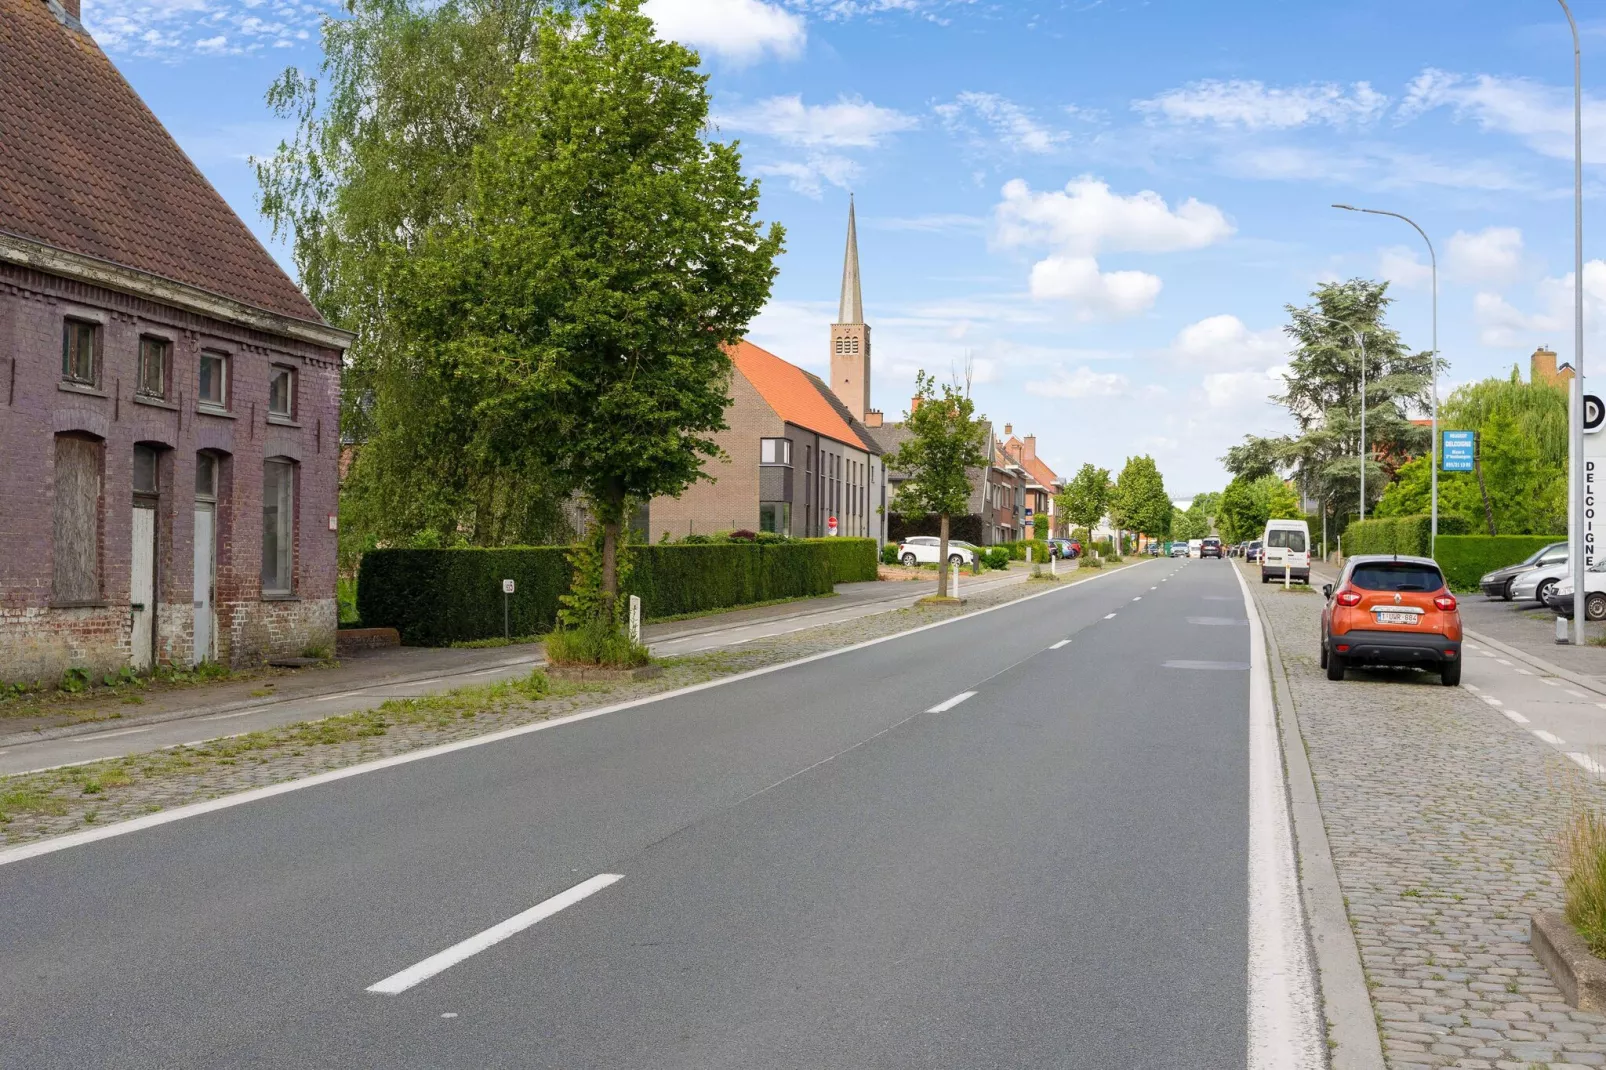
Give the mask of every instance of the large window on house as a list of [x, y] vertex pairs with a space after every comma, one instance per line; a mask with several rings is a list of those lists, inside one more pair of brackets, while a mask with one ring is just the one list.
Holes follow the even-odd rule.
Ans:
[[789, 535], [791, 524], [791, 503], [785, 502], [760, 503], [759, 524], [761, 531]]
[[790, 440], [785, 438], [763, 438], [761, 442], [761, 464], [790, 466], [792, 462], [792, 444]]
[[59, 434], [55, 440], [53, 495], [53, 601], [60, 605], [101, 601], [101, 540], [100, 521], [104, 443], [91, 437], [72, 434]]
[[132, 489], [135, 496], [153, 497], [159, 495], [159, 467], [160, 453], [155, 447], [137, 443], [134, 448], [132, 475]]
[[269, 459], [264, 464], [262, 541], [262, 586], [264, 595], [287, 595], [293, 593], [295, 490], [296, 465], [291, 460]]
[[97, 323], [69, 318], [64, 321], [62, 371], [63, 381], [89, 386], [97, 386], [99, 375], [100, 327]]
[[140, 338], [136, 382], [136, 394], [153, 399], [165, 399], [168, 394], [168, 386], [171, 344], [165, 339], [146, 336]]
[[229, 357], [225, 354], [208, 351], [201, 354], [199, 365], [197, 400], [201, 405], [218, 409], [226, 409], [229, 403], [230, 377]]
[[268, 410], [270, 415], [293, 419], [295, 407], [295, 394], [296, 378], [294, 368], [275, 365], [270, 370]]

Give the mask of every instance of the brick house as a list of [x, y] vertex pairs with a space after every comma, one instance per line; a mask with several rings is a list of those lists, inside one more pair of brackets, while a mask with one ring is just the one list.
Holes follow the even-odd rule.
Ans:
[[328, 325], [165, 131], [79, 23], [78, 0], [0, 0], [0, 69], [7, 74], [0, 114], [0, 440], [7, 462], [0, 470], [0, 679], [53, 681], [71, 667], [96, 673], [215, 659], [230, 666], [332, 646], [336, 624], [335, 579], [340, 361], [351, 336]]
[[1058, 523], [1055, 514], [1055, 496], [1063, 487], [1063, 480], [1037, 455], [1035, 434], [1020, 440], [1012, 434], [1012, 425], [1005, 423], [1004, 432], [1008, 437], [1002, 445], [1003, 451], [1022, 471], [1026, 479], [1025, 504], [1031, 518], [1048, 517], [1050, 536], [1061, 534], [1064, 527]]
[[[973, 540], [982, 545], [993, 545], [1023, 538], [1025, 531], [1024, 513], [1029, 483], [1028, 474], [1006, 450], [1004, 442], [997, 437], [991, 421], [982, 421], [985, 433], [985, 450], [989, 464], [966, 470], [971, 488], [965, 516], [951, 518], [951, 537]], [[886, 454], [892, 454], [910, 435], [904, 424], [880, 422], [876, 413], [867, 429]], [[934, 535], [938, 533], [930, 518], [898, 517], [890, 527], [891, 537], [899, 538], [917, 534]], [[888, 502], [895, 500], [897, 490], [906, 477], [900, 471], [888, 470]]]

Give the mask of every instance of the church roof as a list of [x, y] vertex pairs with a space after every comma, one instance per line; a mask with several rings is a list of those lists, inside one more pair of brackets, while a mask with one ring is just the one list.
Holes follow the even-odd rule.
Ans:
[[850, 196], [850, 210], [838, 324], [863, 324], [864, 320], [854, 202]]

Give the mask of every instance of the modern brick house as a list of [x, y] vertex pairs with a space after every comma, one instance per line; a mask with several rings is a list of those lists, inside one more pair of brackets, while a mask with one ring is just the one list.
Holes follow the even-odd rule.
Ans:
[[234, 665], [333, 646], [340, 363], [350, 336], [329, 326], [168, 135], [78, 22], [78, 0], [0, 0], [0, 262], [0, 546], [0, 679], [55, 681], [70, 667], [99, 672], [213, 660]]
[[1062, 528], [1055, 515], [1055, 496], [1063, 487], [1063, 480], [1037, 455], [1035, 435], [1027, 435], [1023, 440], [1013, 436], [1012, 425], [1005, 423], [1004, 432], [1009, 437], [1002, 444], [1002, 450], [1023, 472], [1026, 478], [1025, 503], [1031, 518], [1048, 517], [1050, 536], [1061, 534]]

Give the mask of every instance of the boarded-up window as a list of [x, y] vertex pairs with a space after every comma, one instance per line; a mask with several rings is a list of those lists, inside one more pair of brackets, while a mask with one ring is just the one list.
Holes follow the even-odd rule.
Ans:
[[55, 442], [54, 489], [53, 600], [61, 603], [98, 601], [101, 597], [99, 513], [103, 446], [99, 441], [71, 435], [57, 435]]
[[262, 585], [265, 594], [287, 594], [293, 591], [294, 505], [294, 488], [295, 466], [291, 461], [269, 460], [264, 463]]

